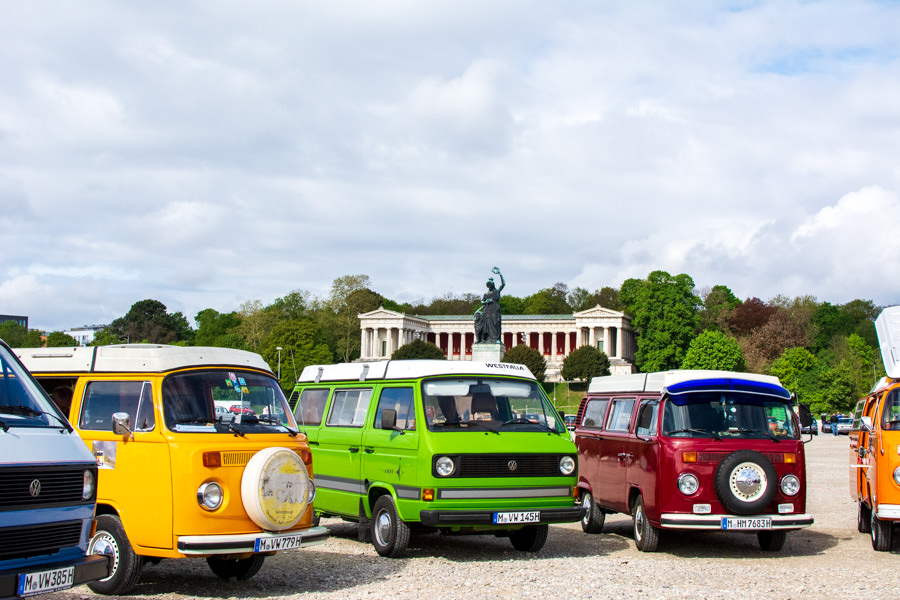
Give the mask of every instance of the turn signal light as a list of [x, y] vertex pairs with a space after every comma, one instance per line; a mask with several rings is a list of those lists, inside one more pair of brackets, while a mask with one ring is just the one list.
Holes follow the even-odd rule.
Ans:
[[435, 494], [435, 490], [433, 489], [423, 489], [422, 496], [422, 500], [425, 501], [433, 501], [434, 499]]
[[796, 454], [792, 453], [785, 453], [784, 456], [784, 463], [787, 464], [795, 464], [797, 463], [797, 459]]
[[312, 462], [312, 455], [310, 450], [305, 449], [303, 450], [296, 450], [300, 457], [302, 461], [306, 465], [310, 465]]
[[697, 463], [697, 452], [694, 451], [688, 452], [687, 451], [682, 453], [682, 459], [683, 463]]
[[212, 451], [208, 452], [203, 452], [203, 466], [209, 468], [214, 468], [221, 467], [222, 463], [221, 458], [221, 453], [218, 451]]

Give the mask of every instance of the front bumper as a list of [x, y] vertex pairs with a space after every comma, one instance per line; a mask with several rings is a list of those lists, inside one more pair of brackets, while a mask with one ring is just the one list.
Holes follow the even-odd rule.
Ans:
[[[508, 512], [512, 509], [505, 509], [500, 511], [472, 510], [426, 510], [420, 511], [420, 519], [423, 525], [430, 527], [485, 526], [494, 526], [493, 517], [496, 512]], [[572, 507], [545, 509], [539, 509], [541, 519], [536, 523], [526, 523], [521, 525], [561, 523], [580, 521], [583, 516], [583, 506], [577, 505]], [[533, 509], [522, 509], [527, 511]]]
[[878, 504], [876, 511], [876, 515], [879, 519], [890, 520], [900, 520], [900, 505], [892, 504]]
[[[741, 515], [721, 514], [706, 514], [702, 515], [690, 514], [662, 514], [660, 520], [660, 527], [666, 529], [723, 530], [723, 518], [770, 518], [772, 522], [772, 530], [798, 529], [811, 526], [815, 520], [808, 514]], [[759, 528], [759, 530], [738, 530], [741, 531], [767, 531]]]
[[329, 537], [329, 530], [322, 526], [316, 526], [305, 530], [284, 532], [275, 534], [266, 532], [232, 535], [217, 535], [179, 536], [177, 543], [177, 548], [180, 553], [187, 555], [203, 555], [253, 553], [257, 539], [276, 538], [299, 535], [303, 537], [298, 547], [304, 548], [324, 543]]
[[73, 587], [109, 577], [109, 557], [100, 555], [89, 555], [76, 561], [64, 561], [32, 565], [27, 567], [4, 571], [0, 571], [0, 598], [16, 597], [18, 592], [18, 579], [20, 574], [40, 572], [74, 566]]

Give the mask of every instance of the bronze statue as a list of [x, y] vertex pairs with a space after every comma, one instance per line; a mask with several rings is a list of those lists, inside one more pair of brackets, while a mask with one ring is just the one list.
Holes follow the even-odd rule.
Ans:
[[482, 299], [482, 306], [475, 312], [475, 320], [476, 342], [501, 343], [501, 313], [499, 303], [501, 290], [505, 287], [505, 280], [497, 266], [492, 268], [492, 272], [500, 276], [501, 284], [497, 289], [492, 276], [486, 283], [487, 289]]

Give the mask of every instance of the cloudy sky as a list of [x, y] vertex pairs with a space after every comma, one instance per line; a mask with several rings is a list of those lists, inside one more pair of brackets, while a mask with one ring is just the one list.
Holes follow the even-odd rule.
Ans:
[[398, 301], [428, 300], [445, 294], [482, 293], [492, 265], [502, 268], [510, 295], [526, 296], [559, 282], [592, 290], [660, 270], [691, 275], [698, 287], [727, 284], [740, 298], [807, 295], [837, 304], [861, 297], [885, 305], [900, 301], [900, 3], [886, 1], [490, 1], [329, 0], [195, 1], [4, 0], [0, 13], [0, 313], [28, 315], [32, 327], [50, 330], [110, 322], [139, 300], [153, 297], [190, 318], [208, 306], [226, 313], [255, 298], [267, 303], [297, 288], [325, 298], [336, 276], [367, 273], [376, 291]]

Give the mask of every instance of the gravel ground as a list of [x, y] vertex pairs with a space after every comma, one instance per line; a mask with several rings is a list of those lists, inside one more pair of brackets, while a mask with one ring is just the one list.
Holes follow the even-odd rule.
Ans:
[[[755, 534], [662, 532], [658, 553], [637, 552], [631, 537], [631, 519], [621, 515], [609, 515], [603, 535], [585, 535], [577, 524], [551, 526], [547, 545], [535, 555], [513, 550], [508, 540], [485, 536], [442, 537], [438, 535], [413, 536], [407, 557], [398, 560], [380, 558], [369, 544], [355, 542], [355, 526], [333, 519], [322, 520], [333, 534], [327, 543], [311, 549], [286, 551], [268, 559], [257, 576], [246, 582], [222, 581], [213, 575], [203, 560], [172, 560], [147, 566], [131, 598], [251, 598], [278, 597], [330, 599], [373, 598], [419, 599], [468, 598], [563, 598], [584, 597], [693, 599], [855, 597], [897, 599], [900, 586], [897, 552], [875, 553], [867, 535], [856, 532], [856, 508], [848, 493], [848, 436], [817, 435], [806, 447], [809, 484], [807, 509], [817, 519], [813, 527], [789, 534], [784, 549], [777, 554], [759, 551]], [[97, 597], [84, 586], [46, 596], [47, 600], [77, 600]], [[865, 570], [853, 569], [865, 561]]]

